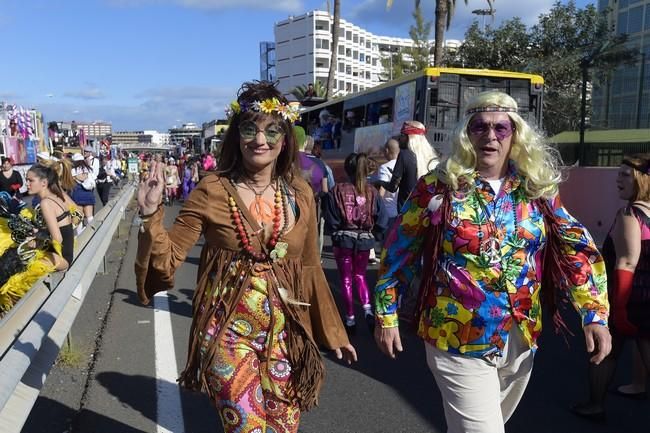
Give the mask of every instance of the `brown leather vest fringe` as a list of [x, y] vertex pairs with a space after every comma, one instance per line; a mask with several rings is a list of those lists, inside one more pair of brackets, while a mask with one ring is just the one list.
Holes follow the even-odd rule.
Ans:
[[[178, 381], [185, 388], [206, 393], [211, 399], [215, 398], [214, 391], [207, 381], [209, 370], [214, 363], [219, 342], [232, 316], [246, 289], [251, 283], [251, 277], [259, 273], [261, 269], [252, 269], [265, 266], [264, 272], [274, 272], [281, 286], [297, 288], [295, 295], [299, 299], [304, 299], [300, 275], [293, 275], [295, 281], [288, 282], [292, 275], [282, 269], [282, 265], [276, 263], [263, 265], [257, 264], [248, 265], [246, 256], [234, 254], [230, 252], [223, 252], [206, 259], [206, 267], [218, 270], [211, 278], [212, 284], [200, 280], [194, 296], [192, 331], [189, 337], [189, 347], [187, 364]], [[287, 355], [292, 371], [286, 402], [297, 405], [301, 411], [307, 411], [317, 405], [320, 388], [324, 380], [325, 370], [318, 346], [300, 322], [295, 308], [303, 308], [283, 303], [286, 320], [285, 328], [287, 335]], [[217, 333], [212, 338], [205, 353], [201, 354], [201, 346], [205, 340], [203, 333], [212, 317], [217, 317]], [[268, 286], [269, 305], [273, 308], [273, 298], [280, 298], [277, 285], [269, 277]], [[243, 261], [237, 273], [231, 275], [229, 266], [214, 266], [219, 259], [228, 263], [239, 260]], [[270, 358], [273, 343], [269, 341], [267, 357]]]

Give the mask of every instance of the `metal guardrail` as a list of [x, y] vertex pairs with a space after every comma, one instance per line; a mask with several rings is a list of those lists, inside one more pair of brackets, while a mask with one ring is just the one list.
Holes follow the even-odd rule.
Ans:
[[65, 273], [55, 273], [36, 283], [0, 322], [0, 432], [7, 433], [20, 432], [38, 396], [48, 374], [73, 323], [98, 270], [104, 270], [104, 257], [135, 190], [135, 186], [128, 185], [96, 215], [95, 220], [76, 240], [75, 248], [78, 252], [72, 265]]

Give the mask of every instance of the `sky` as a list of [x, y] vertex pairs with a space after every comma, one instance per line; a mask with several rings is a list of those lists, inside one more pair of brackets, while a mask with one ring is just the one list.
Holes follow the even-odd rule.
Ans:
[[[328, 2], [321, 0], [0, 0], [0, 40], [4, 41], [3, 66], [0, 70], [0, 101], [37, 109], [43, 113], [46, 121], [111, 122], [115, 131], [154, 129], [160, 131], [189, 122], [200, 123], [223, 117], [224, 107], [233, 99], [242, 82], [259, 78], [259, 41], [273, 41], [273, 23], [313, 10], [326, 10]], [[414, 3], [410, 0], [394, 0], [392, 8], [386, 11], [386, 0], [341, 0], [342, 18], [378, 35], [407, 37]], [[528, 26], [534, 24], [540, 14], [547, 12], [556, 0], [493, 0], [496, 15], [494, 25], [518, 15]], [[469, 0], [467, 6], [459, 0], [447, 39], [461, 39], [473, 19], [483, 19], [472, 14], [471, 10], [488, 7], [486, 0]], [[423, 15], [434, 18], [433, 0], [423, 0]], [[579, 7], [595, 3], [590, 0], [575, 0]]]

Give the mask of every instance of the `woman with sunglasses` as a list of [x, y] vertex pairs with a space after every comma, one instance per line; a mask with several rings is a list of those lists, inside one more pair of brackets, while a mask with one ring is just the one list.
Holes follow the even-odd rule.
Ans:
[[226, 433], [245, 431], [297, 432], [301, 410], [311, 409], [317, 402], [324, 371], [319, 345], [334, 350], [338, 358], [351, 362], [356, 359], [355, 349], [350, 344], [320, 264], [317, 242], [316, 212], [312, 189], [295, 171], [297, 151], [292, 125], [298, 114], [271, 82], [243, 83], [236, 101], [231, 104], [231, 120], [223, 144], [216, 172], [206, 174], [189, 196], [170, 230], [163, 227], [164, 209], [160, 206], [165, 181], [161, 165], [153, 162], [150, 178], [139, 187], [138, 202], [143, 219], [136, 264], [137, 287], [141, 302], [148, 303], [155, 292], [173, 288], [174, 272], [183, 263], [190, 248], [203, 236], [205, 240], [199, 267], [198, 285], [195, 294], [188, 361], [179, 381], [186, 387], [206, 393], [218, 410]]
[[[421, 177], [398, 219], [388, 234], [375, 293], [376, 319], [375, 337], [381, 350], [392, 358], [402, 350], [398, 327], [398, 298], [416, 275], [422, 275], [414, 316], [418, 334], [425, 342], [427, 361], [441, 393], [449, 432], [504, 433], [504, 424], [513, 413], [526, 387], [533, 365], [533, 355], [541, 328], [542, 299], [552, 308], [556, 288], [571, 301], [581, 316], [588, 351], [592, 353], [591, 362], [598, 363], [610, 352], [611, 342], [607, 326], [608, 306], [604, 262], [587, 230], [567, 212], [558, 198], [559, 161], [540, 135], [519, 115], [516, 100], [504, 93], [493, 91], [478, 94], [466, 104], [465, 115], [452, 135], [452, 153], [435, 170]], [[562, 318], [556, 315], [555, 322], [562, 325]]]

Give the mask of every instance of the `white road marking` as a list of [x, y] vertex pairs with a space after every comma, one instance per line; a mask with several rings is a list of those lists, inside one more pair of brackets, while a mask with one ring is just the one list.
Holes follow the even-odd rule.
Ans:
[[148, 324], [152, 322], [149, 320], [139, 320], [138, 319], [137, 324]]
[[168, 298], [166, 292], [162, 292], [154, 296], [155, 355], [157, 406], [157, 433], [185, 433], [179, 386], [176, 381], [178, 374], [173, 337], [171, 318]]

